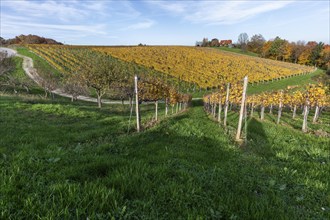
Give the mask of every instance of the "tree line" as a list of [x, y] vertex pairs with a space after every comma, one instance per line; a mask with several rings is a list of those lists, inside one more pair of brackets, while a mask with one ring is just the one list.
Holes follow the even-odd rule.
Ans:
[[[232, 46], [239, 48], [244, 52], [248, 51], [253, 52], [257, 54], [262, 58], [266, 58], [305, 65], [313, 66], [321, 68], [327, 70], [327, 73], [330, 74], [330, 45], [326, 44], [322, 42], [310, 41], [306, 43], [305, 41], [301, 41], [291, 42], [278, 36], [273, 39], [266, 41], [264, 37], [260, 34], [254, 34], [251, 38], [245, 33], [241, 33], [238, 37], [237, 43]], [[215, 38], [209, 41], [204, 37], [202, 46], [219, 46], [219, 40]]]

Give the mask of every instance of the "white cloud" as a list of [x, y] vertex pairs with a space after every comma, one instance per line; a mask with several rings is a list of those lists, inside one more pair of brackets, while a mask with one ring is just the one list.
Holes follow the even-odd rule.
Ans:
[[48, 1], [27, 1], [5, 1], [2, 3], [2, 7], [5, 7], [17, 12], [20, 14], [25, 15], [32, 18], [40, 18], [45, 17], [48, 19], [52, 19], [52, 18], [64, 21], [72, 21], [82, 19], [88, 15], [87, 11], [75, 6], [75, 2], [73, 1], [64, 2]]
[[[83, 38], [90, 37], [96, 39], [101, 37], [105, 39], [113, 39], [118, 38], [115, 32], [120, 30], [115, 28], [117, 25], [126, 26], [139, 16], [139, 12], [134, 9], [130, 2], [122, 1], [90, 1], [68, 0], [59, 0], [55, 1], [49, 0], [28, 1], [24, 0], [17, 1], [7, 0], [1, 0], [1, 11], [0, 28], [1, 36], [7, 38], [12, 38], [21, 34], [35, 34], [60, 40], [66, 38], [70, 39], [77, 38]], [[142, 23], [140, 27], [143, 28]]]
[[157, 7], [162, 10], [169, 12], [176, 16], [180, 16], [184, 19], [193, 23], [200, 23], [210, 25], [229, 24], [233, 24], [238, 23], [258, 15], [264, 13], [279, 9], [284, 7], [293, 2], [291, 1], [183, 1], [173, 2], [159, 1], [155, 2], [151, 1], [150, 4]]
[[123, 30], [132, 30], [147, 29], [151, 27], [155, 24], [155, 22], [151, 20], [146, 20], [148, 21], [139, 22], [128, 26], [124, 28], [121, 29]]
[[164, 10], [174, 13], [180, 13], [185, 12], [185, 11], [187, 7], [184, 3], [180, 2], [164, 1], [147, 1], [147, 3], [151, 4]]

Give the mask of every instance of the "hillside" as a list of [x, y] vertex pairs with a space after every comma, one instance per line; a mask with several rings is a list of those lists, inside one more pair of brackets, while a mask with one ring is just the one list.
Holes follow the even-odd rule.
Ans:
[[267, 81], [305, 73], [314, 71], [315, 69], [311, 67], [304, 66], [269, 60], [256, 57], [251, 57], [233, 53], [228, 53], [206, 48], [184, 47], [177, 47], [161, 46], [159, 47], [104, 47], [96, 48], [96, 50], [110, 54], [110, 55], [129, 62], [133, 61], [137, 63], [157, 70], [182, 79], [186, 81], [198, 84], [201, 88], [208, 88], [216, 87], [223, 82], [235, 82], [241, 80], [245, 75], [249, 75], [249, 82], [255, 82]]
[[0, 41], [1, 45], [8, 45], [19, 44], [23, 45], [28, 44], [40, 44], [59, 45], [64, 45], [61, 43], [56, 41], [56, 40], [48, 38], [37, 36], [39, 35], [34, 35], [28, 34], [30, 35], [21, 35], [14, 37], [16, 38], [6, 39], [0, 37]]
[[213, 50], [214, 49], [206, 49], [190, 47], [173, 47], [169, 46], [149, 47], [94, 47], [72, 46], [54, 46], [28, 45], [31, 50], [50, 62], [56, 67], [64, 72], [74, 72], [86, 58], [82, 54], [95, 52], [108, 55], [126, 62], [137, 64], [175, 78], [181, 81], [189, 82], [193, 85], [202, 88], [211, 88], [216, 87], [223, 83], [230, 82], [236, 82], [242, 79], [245, 75], [249, 75], [249, 82], [253, 83], [271, 81], [289, 77], [313, 72], [316, 68], [299, 65], [276, 61]]

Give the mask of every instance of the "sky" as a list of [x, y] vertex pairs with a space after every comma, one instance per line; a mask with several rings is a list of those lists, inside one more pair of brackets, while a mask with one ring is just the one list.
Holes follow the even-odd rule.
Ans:
[[255, 34], [262, 34], [266, 40], [273, 39], [278, 36], [291, 42], [301, 40], [306, 42], [311, 41], [330, 43], [330, 0], [317, 0], [309, 1], [305, 0], [265, 1], [258, 0], [250, 1], [231, 1], [227, 0], [207, 1], [170, 0], [166, 1], [134, 0], [129, 1], [113, 0], [0, 0], [1, 11], [0, 18], [0, 36], [6, 39], [21, 35], [33, 34], [54, 39], [66, 44], [79, 45], [136, 45], [140, 43], [151, 45], [194, 45], [196, 41], [200, 41], [205, 37], [210, 40], [214, 38], [221, 40], [230, 39], [237, 43], [239, 33], [247, 33], [250, 38]]

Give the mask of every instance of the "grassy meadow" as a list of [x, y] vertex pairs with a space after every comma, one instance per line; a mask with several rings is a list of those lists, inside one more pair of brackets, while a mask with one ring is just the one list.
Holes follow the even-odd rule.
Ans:
[[[272, 114], [266, 113], [265, 121], [260, 121], [258, 111], [245, 122], [247, 142], [244, 146], [237, 146], [232, 137], [237, 124], [238, 116], [234, 110], [229, 113], [227, 130], [211, 119], [203, 109], [202, 100], [195, 100], [187, 111], [164, 118], [164, 105], [160, 104], [160, 122], [150, 123], [154, 116], [154, 105], [141, 105], [142, 122], [146, 130], [136, 134], [134, 126], [135, 121], [134, 112], [130, 122], [130, 110], [128, 105], [104, 105], [103, 109], [98, 109], [95, 103], [73, 102], [65, 98], [46, 99], [42, 97], [43, 91], [34, 86], [28, 95], [24, 90], [17, 94], [13, 94], [10, 89], [0, 93], [0, 219], [330, 219], [330, 196], [329, 185], [330, 161], [329, 154], [330, 138], [323, 135], [330, 133], [330, 112], [323, 112], [318, 124], [309, 124], [311, 130], [306, 135], [300, 131], [302, 120], [301, 111], [297, 115], [297, 119], [292, 120], [290, 112], [283, 113], [280, 126], [275, 124], [276, 111]], [[261, 85], [255, 92], [266, 89]]]

